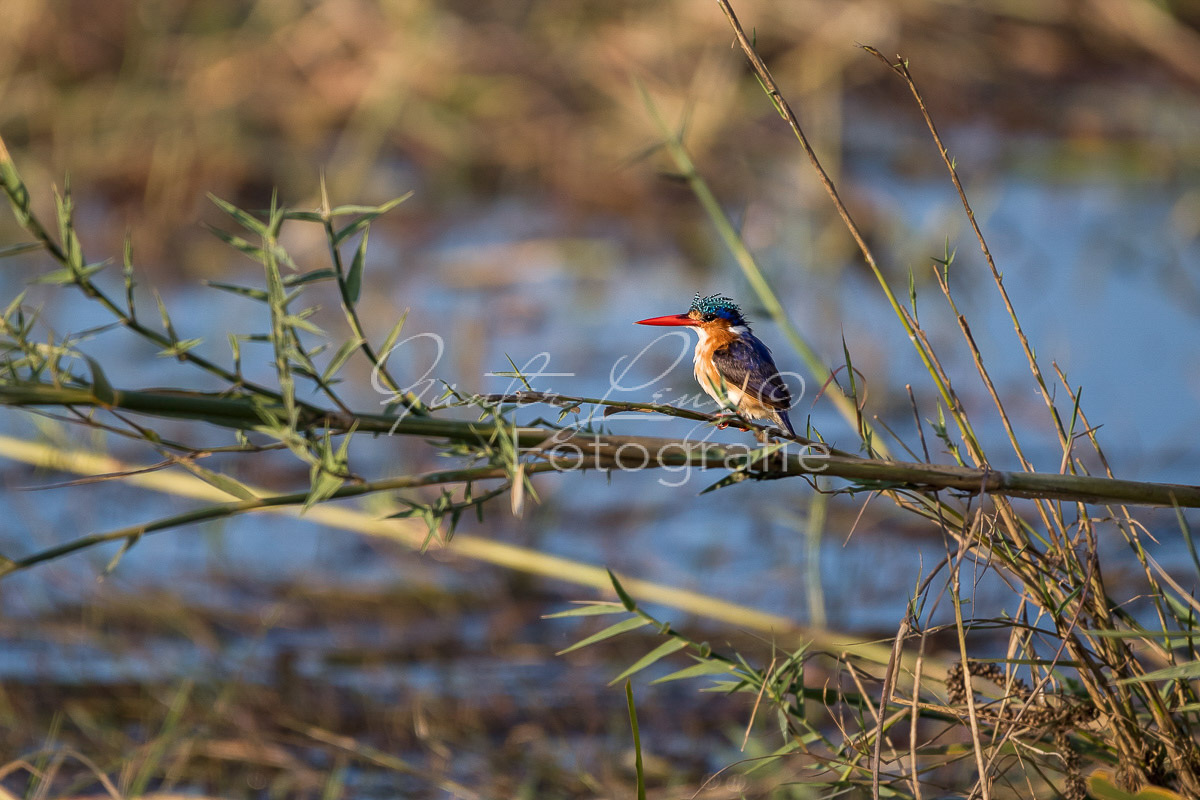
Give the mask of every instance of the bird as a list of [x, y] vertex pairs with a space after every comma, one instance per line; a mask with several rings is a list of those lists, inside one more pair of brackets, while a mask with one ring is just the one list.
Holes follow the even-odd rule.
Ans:
[[688, 311], [682, 314], [668, 315], [639, 320], [636, 324], [659, 326], [685, 326], [693, 328], [699, 336], [694, 355], [694, 375], [703, 390], [724, 408], [735, 408], [744, 419], [767, 419], [786, 434], [797, 437], [788, 415], [792, 400], [787, 386], [781, 377], [768, 347], [753, 334], [740, 308], [729, 296], [717, 295], [703, 297], [697, 292]]

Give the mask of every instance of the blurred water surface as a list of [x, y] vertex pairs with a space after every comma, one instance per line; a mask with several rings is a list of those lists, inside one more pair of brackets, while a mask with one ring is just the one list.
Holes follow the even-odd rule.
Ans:
[[[371, 239], [364, 315], [379, 336], [407, 308], [406, 343], [392, 359], [397, 375], [415, 382], [429, 374], [469, 393], [513, 390], [509, 359], [531, 374], [534, 389], [629, 400], [694, 396], [690, 334], [637, 327], [633, 320], [686, 309], [693, 291], [731, 293], [755, 320], [756, 302], [731, 262], [699, 270], [674, 253], [627, 259], [616, 222], [586, 238], [554, 238], [559, 221], [552, 209], [513, 202], [470, 210], [462, 223], [418, 248], [381, 230]], [[1046, 370], [1056, 362], [1082, 394], [1084, 407], [1120, 477], [1190, 482], [1199, 462], [1193, 443], [1200, 381], [1187, 365], [1200, 347], [1197, 242], [1176, 224], [1184, 189], [1168, 184], [1097, 177], [1039, 182], [1011, 174], [978, 193], [979, 213], [1008, 290]], [[804, 524], [812, 491], [798, 481], [743, 485], [698, 496], [719, 474], [662, 474], [660, 480], [620, 473], [539, 477], [544, 502], [516, 521], [498, 504], [482, 523], [466, 522], [463, 530], [524, 542], [551, 552], [806, 620]], [[270, 516], [254, 516], [150, 537], [132, 550], [100, 588], [91, 577], [114, 551], [105, 549], [5, 581], [0, 587], [9, 613], [40, 613], [61, 603], [80, 604], [116, 585], [135, 594], [150, 586], [218, 607], [243, 603], [203, 575], [326, 586], [384, 586], [425, 572], [431, 558], [391, 553], [382, 564], [353, 536]], [[885, 251], [901, 295], [911, 267], [917, 276], [919, 314], [939, 347], [998, 467], [1015, 464], [937, 287], [925, 278], [948, 237], [957, 254], [949, 280], [1032, 460], [1040, 469], [1056, 471], [1062, 456], [976, 244], [956, 219], [948, 183], [932, 175], [916, 179], [869, 161], [852, 175], [856, 191], [901, 234]], [[903, 386], [911, 382], [926, 420], [937, 413], [919, 362], [873, 280], [852, 264], [818, 270], [795, 244], [804, 220], [776, 220], [775, 245], [761, 251], [792, 317], [833, 367], [842, 363], [842, 338], [868, 385], [869, 407], [916, 448], [917, 440]], [[866, 497], [838, 499], [819, 556], [830, 626], [858, 634], [886, 630], [898, 620], [916, 576], [944, 550], [939, 538], [883, 511], [866, 515], [851, 537], [845, 527]], [[18, 524], [6, 527], [4, 553], [24, 552], [74, 534], [147, 521], [185, 506], [176, 500], [144, 495], [121, 501], [127, 490], [108, 485], [12, 494], [5, 500]], [[164, 289], [167, 305], [191, 327], [180, 335], [203, 335], [212, 358], [227, 359], [226, 333], [264, 331], [266, 318], [252, 302], [195, 286]], [[854, 449], [851, 433], [769, 323], [759, 321], [756, 332], [774, 347], [781, 368], [800, 372], [796, 419], [811, 424], [836, 446]], [[135, 387], [172, 385], [178, 367], [135, 342], [125, 351], [100, 350], [114, 384]], [[368, 475], [440, 464], [419, 442], [382, 439], [356, 446], [357, 469]], [[664, 436], [713, 435], [730, 442], [748, 438], [735, 431], [699, 432], [683, 421], [629, 414], [596, 421], [616, 431]], [[97, 308], [72, 295], [45, 310], [60, 331], [103, 323]], [[344, 388], [357, 407], [368, 411], [383, 400], [359, 369]], [[1153, 511], [1167, 564], [1182, 555], [1171, 514]], [[247, 373], [271, 380], [267, 350], [247, 345]], [[455, 568], [440, 565], [430, 583], [456, 585]], [[517, 413], [524, 421], [558, 412], [534, 405]], [[3, 670], [27, 671], [36, 661], [9, 658]], [[7, 429], [29, 433], [27, 420], [9, 418]], [[246, 270], [241, 280], [254, 285], [262, 279]], [[46, 580], [60, 572], [83, 580]], [[214, 430], [214, 445], [229, 437]]]
[[[241, 681], [284, 688], [297, 680], [404, 708], [442, 702], [472, 709], [500, 730], [579, 711], [581, 698], [616, 674], [616, 665], [555, 659], [550, 654], [580, 637], [578, 625], [538, 618], [594, 591], [376, 542], [286, 517], [255, 515], [148, 536], [105, 573], [117, 547], [100, 547], [0, 582], [3, 681], [98, 688], [238, 676]], [[732, 262], [718, 255], [701, 267], [671, 247], [631, 253], [624, 221], [601, 218], [582, 231], [548, 205], [515, 199], [465, 208], [458, 222], [416, 242], [384, 220], [371, 235], [362, 313], [377, 338], [407, 309], [406, 340], [391, 362], [402, 382], [433, 376], [467, 393], [513, 391], [510, 360], [531, 374], [533, 389], [628, 400], [677, 399], [697, 394], [691, 374], [692, 336], [635, 326], [636, 319], [685, 310], [694, 291], [728, 293], [739, 299], [784, 370], [795, 370], [798, 426], [810, 424], [837, 446], [855, 450], [852, 434], [762, 312]], [[1179, 222], [1191, 190], [1173, 183], [1112, 175], [1037, 180], [1014, 169], [973, 188], [972, 197], [1007, 287], [1045, 369], [1057, 362], [1075, 387], [1119, 477], [1195, 483], [1200, 457], [1194, 445], [1200, 381], [1189, 365], [1200, 348], [1200, 282], [1195, 231]], [[940, 534], [865, 497], [835, 497], [817, 550], [804, 537], [814, 492], [801, 481], [746, 483], [701, 496], [720, 473], [539, 476], [540, 500], [516, 520], [502, 500], [459, 528], [811, 622], [814, 573], [825, 625], [855, 635], [887, 635], [901, 619], [914, 586], [946, 552]], [[998, 467], [1016, 464], [931, 272], [932, 258], [956, 249], [949, 280], [1030, 456], [1040, 470], [1057, 471], [1062, 455], [985, 265], [944, 180], [935, 175], [914, 176], [885, 160], [867, 158], [846, 173], [858, 201], [894, 236], [881, 246], [894, 289], [903, 296], [913, 269], [920, 313]], [[912, 384], [923, 419], [936, 417], [934, 396], [917, 358], [872, 277], [854, 263], [822, 264], [813, 226], [803, 217], [753, 204], [733, 209], [797, 324], [831, 366], [842, 364], [843, 340], [869, 388], [868, 411], [877, 414], [913, 448], [919, 447], [904, 385]], [[106, 483], [33, 492], [7, 491], [0, 552], [23, 554], [83, 534], [156, 519], [191, 507], [191, 503]], [[187, 337], [204, 336], [206, 355], [227, 363], [226, 334], [266, 331], [263, 309], [247, 300], [190, 284], [159, 287]], [[101, 360], [117, 386], [211, 388], [205, 381], [118, 333], [82, 348]], [[380, 476], [445, 465], [430, 447], [415, 440], [359, 438], [351, 454], [357, 472]], [[698, 431], [683, 421], [633, 414], [594, 420], [615, 432], [747, 441], [739, 431]], [[1158, 509], [1140, 515], [1158, 541], [1153, 556], [1186, 581], [1196, 578], [1172, 512]], [[106, 317], [83, 297], [66, 293], [45, 304], [46, 318], [60, 331], [102, 325]], [[1101, 543], [1110, 586], [1127, 599], [1139, 591], [1136, 563], [1124, 543]], [[576, 745], [548, 758], [567, 764], [603, 764], [607, 745], [565, 723], [558, 741]], [[975, 584], [973, 614], [991, 617], [1013, 602], [1007, 586], [988, 573]], [[354, 407], [373, 411], [383, 400], [364, 369], [351, 367], [343, 391]], [[276, 470], [235, 475], [280, 489], [303, 487], [307, 471], [279, 458]], [[449, 774], [467, 782], [495, 772], [486, 748], [467, 751]], [[657, 738], [658, 751], [687, 760], [701, 750], [668, 721]], [[704, 770], [715, 770], [737, 757], [714, 730], [706, 730]], [[271, 383], [270, 351], [250, 344], [243, 357], [248, 377]], [[320, 249], [303, 232], [287, 234], [306, 269], [322, 266]], [[59, 480], [10, 466], [9, 489]], [[39, 436], [29, 416], [8, 415], [4, 431]], [[318, 321], [340, 333], [335, 297], [327, 295]], [[616, 692], [595, 698], [597, 719], [619, 712]], [[145, 463], [153, 456], [111, 439], [112, 453]], [[237, 265], [225, 279], [260, 286], [261, 275]], [[350, 780], [365, 797], [379, 791], [366, 771]], [[557, 410], [531, 405], [517, 419], [554, 418]], [[229, 433], [213, 429], [200, 435], [209, 444], [231, 444]], [[25, 277], [11, 272], [2, 277], [11, 293]], [[657, 610], [680, 625], [680, 612]]]

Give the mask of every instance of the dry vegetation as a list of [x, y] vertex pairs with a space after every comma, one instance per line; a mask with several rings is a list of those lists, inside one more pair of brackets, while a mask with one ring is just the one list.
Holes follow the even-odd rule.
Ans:
[[[746, 202], [773, 165], [795, 162], [798, 154], [730, 53], [724, 20], [704, 2], [362, 2], [355, 0], [285, 3], [7, 0], [0, 37], [0, 128], [31, 185], [50, 185], [67, 172], [97, 200], [85, 225], [116, 243], [130, 224], [145, 260], [208, 274], [215, 258], [207, 243], [196, 224], [207, 192], [253, 207], [262, 206], [273, 187], [297, 206], [317, 204], [317, 171], [324, 169], [333, 195], [377, 202], [416, 187], [425, 214], [407, 222], [414, 237], [434, 228], [467, 199], [526, 193], [549, 199], [580, 222], [600, 213], [628, 217], [645, 243], [653, 245], [665, 234], [694, 249], [703, 247], [692, 214], [678, 215], [682, 194], [638, 161], [657, 140], [632, 89], [632, 78], [646, 82], [670, 120], [687, 118], [687, 143], [727, 202]], [[1126, 0], [1021, 0], [984, 6], [935, 0], [751, 1], [741, 11], [755, 29], [759, 48], [803, 115], [817, 149], [837, 175], [848, 119], [889, 119], [897, 123], [892, 155], [921, 147], [916, 117], [853, 43], [904, 54], [920, 67], [926, 93], [945, 125], [962, 122], [1072, 141], [1089, 153], [1153, 139], [1130, 156], [1134, 169], [1160, 172], [1196, 166], [1194, 93], [1200, 86], [1200, 40], [1182, 3], [1171, 17], [1158, 3]], [[805, 210], [833, 219], [819, 197]]]
[[[917, 419], [943, 418], [909, 454], [941, 465], [886, 464], [852, 389], [840, 401], [863, 444], [861, 454], [837, 454], [841, 490], [881, 494], [947, 545], [946, 559], [913, 590], [912, 614], [883, 646], [725, 607], [739, 632], [691, 621], [683, 633], [640, 605], [655, 598], [648, 583], [582, 613], [623, 615], [619, 630], [584, 620], [599, 645], [556, 660], [546, 640], [522, 644], [515, 632], [561, 596], [545, 597], [517, 572], [454, 591], [418, 582], [392, 594], [325, 592], [315, 587], [229, 584], [231, 593], [274, 615], [192, 606], [169, 592], [37, 618], [48, 647], [101, 639], [117, 651], [172, 636], [218, 661], [219, 681], [80, 685], [52, 677], [0, 686], [0, 788], [39, 798], [200, 790], [222, 796], [631, 796], [646, 778], [660, 797], [814, 797], [837, 791], [919, 797], [951, 789], [983, 798], [1085, 796], [1085, 774], [1120, 798], [1149, 783], [1168, 799], [1200, 790], [1194, 599], [1149, 557], [1142, 524], [1108, 482], [1084, 483], [1088, 467], [1108, 468], [1066, 380], [1028, 354], [1050, 414], [1009, 434], [1027, 502], [1010, 500], [1010, 474], [994, 470], [950, 381], [988, 379], [964, 321], [972, 364], [944, 366], [902, 298], [896, 309], [945, 406], [921, 409]], [[426, 475], [360, 475], [340, 443], [393, 427], [393, 416], [351, 412], [334, 383], [341, 355], [376, 362], [355, 314], [365, 275], [355, 246], [367, 224], [396, 225], [415, 238], [452, 227], [456, 209], [515, 195], [542, 197], [582, 227], [595, 215], [622, 218], [646, 247], [715, 248], [691, 199], [711, 187], [721, 200], [749, 198], [776, 164], [803, 162], [794, 138], [768, 104], [714, 4], [609, 2], [183, 3], [6, 1], [0, 49], [0, 167], [18, 220], [31, 209], [46, 225], [0, 223], [3, 244], [40, 238], [47, 283], [88, 296], [128, 331], [220, 383], [221, 395], [109, 386], [101, 364], [71, 358], [90, 335], [36, 329], [37, 312], [15, 300], [5, 313], [6, 405], [51, 405], [95, 428], [99, 421], [190, 473], [203, 507], [94, 537], [58, 536], [55, 546], [0, 565], [5, 580], [28, 577], [65, 554], [205, 520], [397, 489], [502, 480], [489, 495], [421, 494], [393, 529], [382, 506], [354, 518], [384, 564], [454, 517], [493, 497], [520, 510], [532, 475], [561, 468], [538, 449], [548, 429], [513, 425], [511, 399], [445, 398], [448, 407], [407, 418], [397, 431], [473, 464]], [[746, 0], [736, 8], [834, 180], [853, 172], [855, 115], [896, 121], [895, 159], [930, 148], [907, 87], [853, 41], [920, 63], [921, 88], [940, 125], [986, 125], [1010, 135], [1035, 134], [1141, 174], [1195, 174], [1200, 155], [1191, 132], [1200, 81], [1199, 11], [1134, 0], [998, 3], [991, 9], [931, 0], [789, 3]], [[226, 240], [262, 265], [261, 282], [243, 293], [269, 310], [276, 383], [258, 386], [228, 361], [209, 362], [135, 294], [143, 263], [178, 276], [222, 270], [228, 251], [196, 225], [207, 192], [229, 199]], [[710, 701], [672, 687], [639, 690], [639, 716], [660, 754], [635, 771], [605, 746], [629, 732], [622, 698], [601, 686], [647, 653], [715, 680], [731, 697]], [[267, 668], [225, 663], [231, 642], [249, 650], [272, 635], [361, 627], [397, 634], [378, 648], [322, 647], [323, 671], [343, 665], [396, 682], [380, 693], [310, 679], [299, 633]], [[320, 169], [333, 196], [377, 203], [416, 187], [424, 200], [412, 213], [267, 211], [273, 186], [293, 209], [318, 208]], [[212, 462], [210, 449], [146, 433], [166, 416], [253, 432]], [[276, 236], [281, 226], [313, 226], [332, 262], [303, 279], [289, 272]], [[204, 466], [291, 452], [291, 496]], [[472, 662], [543, 669], [522, 693], [471, 697]], [[796, 184], [799, 205], [822, 218], [831, 262], [858, 252], [814, 180]], [[1013, 591], [1009, 618], [973, 618], [969, 572], [1001, 572]], [[1116, 597], [1105, 580], [1096, 541], [1127, 541], [1142, 598]], [[317, 292], [344, 311], [353, 336], [313, 349], [306, 302]], [[1040, 485], [1017, 440], [1062, 441], [1064, 474]], [[139, 264], [93, 272], [73, 247], [74, 222], [89, 254], [118, 253], [128, 224]], [[878, 228], [847, 191], [867, 263]], [[80, 200], [74, 213], [45, 189], [67, 172]], [[427, 676], [463, 686], [462, 698], [413, 689]], [[653, 114], [687, 122], [682, 142], [652, 125]], [[445, 553], [462, 556], [485, 540], [460, 536]], [[984, 505], [968, 494], [967, 479], [997, 492]], [[954, 624], [933, 625], [937, 605], [953, 606]], [[554, 574], [523, 550], [525, 574]], [[955, 302], [944, 282], [921, 302]], [[712, 773], [741, 758], [763, 770]], [[962, 468], [939, 456], [939, 439], [964, 460]], [[595, 403], [569, 397], [546, 415]], [[830, 516], [848, 530], [859, 523], [843, 509]], [[13, 642], [31, 635], [14, 624], [0, 633]], [[639, 99], [635, 81], [649, 88], [651, 114]], [[980, 642], [995, 661], [971, 664]], [[705, 185], [688, 156], [712, 169]], [[488, 424], [464, 423], [464, 408]]]

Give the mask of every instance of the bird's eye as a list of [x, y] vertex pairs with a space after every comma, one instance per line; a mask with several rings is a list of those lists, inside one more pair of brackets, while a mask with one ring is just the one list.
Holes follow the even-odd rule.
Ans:
[[706, 322], [710, 322], [716, 319], [716, 315], [711, 313], [703, 315], [702, 319]]

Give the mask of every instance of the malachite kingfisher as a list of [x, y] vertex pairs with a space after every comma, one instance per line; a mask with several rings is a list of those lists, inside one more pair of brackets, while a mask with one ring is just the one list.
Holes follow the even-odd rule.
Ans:
[[697, 293], [687, 313], [663, 316], [640, 320], [636, 324], [662, 326], [687, 326], [693, 328], [699, 337], [694, 356], [694, 375], [703, 390], [724, 408], [735, 408], [740, 415], [748, 419], [765, 419], [792, 436], [796, 436], [787, 412], [792, 403], [790, 393], [775, 364], [768, 347], [754, 335], [740, 309], [731, 298], [719, 294], [702, 298]]

